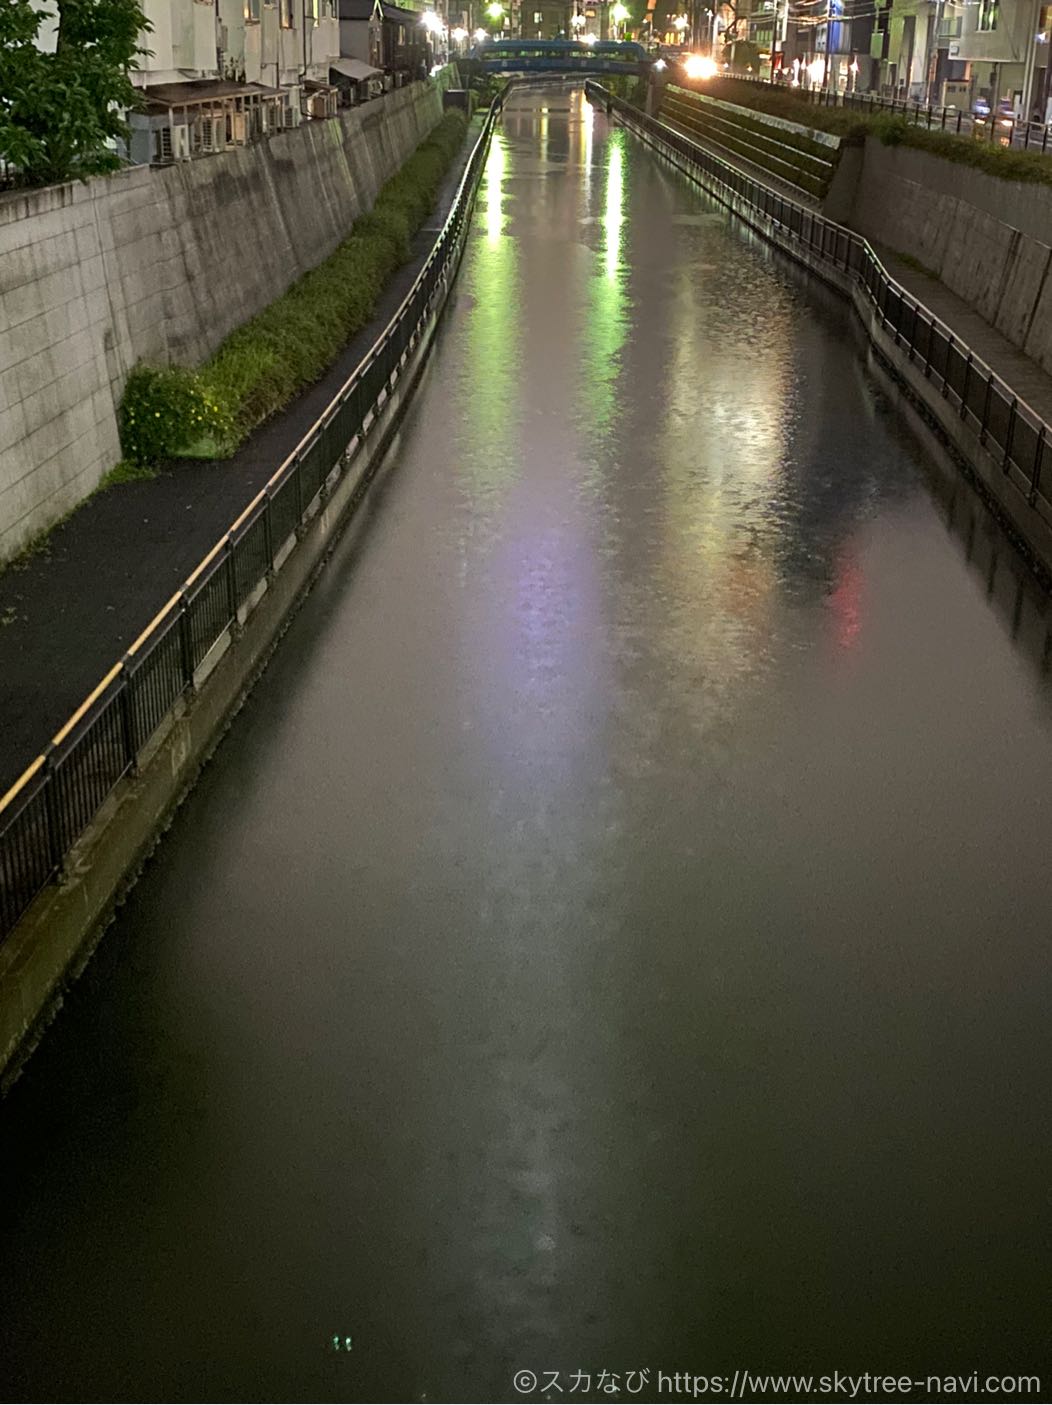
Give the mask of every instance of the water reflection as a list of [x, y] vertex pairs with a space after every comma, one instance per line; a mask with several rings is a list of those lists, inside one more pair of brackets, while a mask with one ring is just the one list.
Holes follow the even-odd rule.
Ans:
[[[457, 414], [450, 431], [456, 435], [458, 472], [466, 487], [471, 514], [482, 514], [487, 503], [495, 505], [516, 472], [516, 436], [521, 415], [520, 370], [521, 288], [517, 240], [508, 232], [511, 168], [506, 138], [497, 130], [491, 142], [479, 198], [482, 232], [470, 241], [460, 281], [471, 306], [465, 329], [466, 353], [460, 363]], [[475, 530], [473, 516], [464, 520], [466, 530]]]

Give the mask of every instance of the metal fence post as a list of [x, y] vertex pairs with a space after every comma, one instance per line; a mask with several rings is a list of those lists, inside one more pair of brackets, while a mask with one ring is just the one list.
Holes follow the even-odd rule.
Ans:
[[1017, 407], [1018, 403], [1017, 397], [1013, 395], [1010, 409], [1002, 469], [1003, 473], [1007, 474], [1009, 469], [1016, 422], [1018, 415]]
[[980, 443], [985, 445], [987, 436], [989, 414], [993, 385], [993, 372], [991, 371], [988, 376], [984, 398], [983, 409], [980, 424]]
[[969, 349], [965, 364], [963, 383], [961, 394], [960, 416], [963, 420], [966, 416], [967, 408], [967, 398], [972, 365], [973, 361], [973, 353]]
[[124, 660], [125, 666], [119, 698], [122, 736], [128, 768], [132, 774], [137, 774], [138, 770], [137, 756], [138, 752], [131, 688], [133, 680], [127, 671], [127, 654]]
[[1043, 422], [1039, 429], [1032, 472], [1028, 499], [1031, 506], [1035, 504], [1039, 488], [1042, 466], [1043, 453], [1046, 440], [1046, 427]]
[[193, 687], [194, 672], [192, 642], [190, 632], [190, 619], [188, 605], [185, 594], [181, 594], [179, 622], [180, 652], [184, 684], [185, 688], [192, 691]]
[[50, 866], [61, 877], [65, 868], [66, 851], [62, 835], [62, 828], [58, 805], [56, 774], [52, 749], [49, 745], [45, 760], [44, 797], [44, 807], [47, 832]]

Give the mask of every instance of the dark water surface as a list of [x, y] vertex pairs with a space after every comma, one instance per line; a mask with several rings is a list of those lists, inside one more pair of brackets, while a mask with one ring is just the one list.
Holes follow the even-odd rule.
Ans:
[[843, 308], [823, 299], [632, 139], [567, 90], [516, 95], [493, 148], [456, 300], [388, 470], [0, 1116], [1, 1397], [23, 1399], [504, 1400], [517, 1370], [560, 1371], [565, 1400], [575, 1371], [1026, 1372], [1048, 1365], [1052, 871], [1052, 743], [1044, 601], [967, 490], [928, 468], [856, 354]]

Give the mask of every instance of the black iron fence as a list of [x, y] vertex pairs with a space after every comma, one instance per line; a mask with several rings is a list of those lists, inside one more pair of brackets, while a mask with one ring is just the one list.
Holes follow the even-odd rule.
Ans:
[[841, 284], [855, 287], [876, 313], [884, 329], [977, 435], [1019, 497], [1052, 527], [1052, 430], [959, 336], [891, 277], [867, 241], [860, 235], [787, 198], [695, 144], [691, 139], [591, 82], [586, 85], [587, 96], [615, 111], [649, 143], [688, 169], [704, 173], [707, 187], [753, 226], [766, 233], [776, 232], [837, 271]]
[[391, 391], [397, 374], [418, 343], [442, 289], [455, 272], [464, 246], [481, 168], [505, 92], [495, 97], [467, 164], [442, 231], [412, 287], [378, 341], [294, 451], [184, 584], [0, 802], [0, 940], [8, 934], [37, 895], [60, 874], [71, 850], [121, 780], [136, 771], [145, 749], [180, 702], [191, 694], [207, 657], [230, 635], [291, 548], [299, 529], [316, 511], [327, 483], [339, 473], [348, 449], [365, 434]]
[[730, 70], [723, 76], [739, 81], [753, 83], [774, 91], [785, 93], [816, 106], [844, 108], [870, 114], [882, 113], [903, 118], [911, 123], [1008, 146], [1047, 153], [1052, 145], [1052, 129], [1049, 124], [1020, 119], [995, 109], [982, 113], [949, 105], [936, 105], [918, 100], [892, 99], [869, 93], [836, 91], [822, 87], [794, 86], [788, 81], [774, 81], [751, 74]]

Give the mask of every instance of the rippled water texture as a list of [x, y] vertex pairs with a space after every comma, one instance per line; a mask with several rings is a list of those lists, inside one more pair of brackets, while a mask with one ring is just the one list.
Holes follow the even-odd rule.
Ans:
[[926, 465], [847, 334], [847, 313], [741, 232], [718, 207], [567, 89], [515, 95], [491, 152], [461, 280], [418, 398], [386, 470], [280, 651], [1, 1114], [2, 1394], [33, 1399], [497, 1400], [511, 1398], [514, 1370], [1027, 1371], [1047, 1366], [1052, 752], [1044, 601], [963, 485]]

